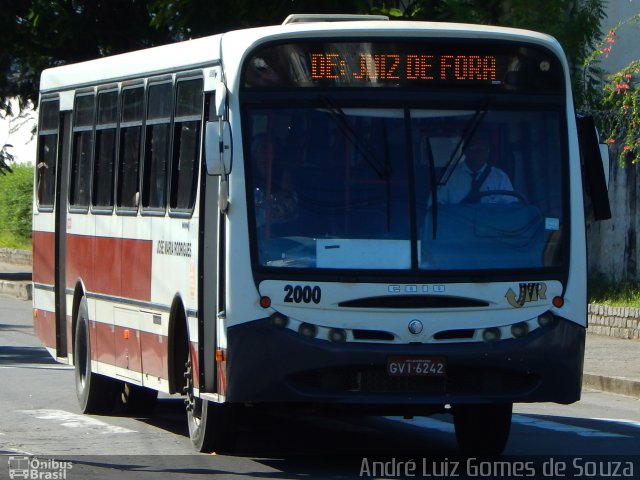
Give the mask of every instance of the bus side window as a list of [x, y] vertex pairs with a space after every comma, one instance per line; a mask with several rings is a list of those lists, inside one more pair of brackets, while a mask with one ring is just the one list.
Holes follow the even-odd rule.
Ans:
[[140, 85], [132, 88], [125, 87], [122, 92], [122, 106], [119, 136], [120, 136], [119, 145], [120, 151], [119, 160], [117, 199], [117, 207], [137, 208], [139, 204], [139, 191], [142, 126], [144, 107], [144, 87]]
[[59, 120], [59, 99], [42, 100], [40, 111], [40, 126], [38, 134], [38, 141], [36, 169], [37, 195], [38, 208], [40, 209], [53, 207], [54, 202], [58, 138]]
[[177, 82], [176, 107], [174, 125], [174, 141], [171, 174], [170, 208], [180, 210], [190, 210], [194, 205], [199, 162], [200, 144], [200, 131], [202, 122], [203, 100], [203, 82], [201, 78], [182, 81]]
[[98, 92], [98, 107], [96, 127], [96, 141], [94, 161], [92, 203], [94, 207], [108, 208], [113, 206], [113, 194], [114, 168], [116, 149], [117, 107], [118, 93], [117, 89]]
[[167, 172], [171, 135], [171, 122], [173, 87], [171, 81], [150, 85], [148, 91], [146, 133], [143, 179], [143, 192], [142, 207], [152, 209], [165, 209], [166, 205]]
[[93, 147], [95, 112], [95, 94], [92, 92], [88, 94], [80, 94], [76, 96], [74, 114], [73, 137], [73, 145], [71, 175], [69, 193], [69, 202], [71, 206], [76, 207], [85, 208], [89, 207], [91, 178], [91, 166], [93, 158]]

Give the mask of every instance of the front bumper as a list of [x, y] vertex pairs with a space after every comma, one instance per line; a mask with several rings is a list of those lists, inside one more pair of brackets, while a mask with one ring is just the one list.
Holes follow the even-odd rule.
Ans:
[[[267, 318], [228, 328], [227, 373], [226, 399], [231, 402], [306, 403], [320, 405], [372, 405], [396, 407], [398, 411], [411, 406], [437, 406], [466, 403], [546, 402], [571, 403], [580, 399], [586, 328], [559, 317], [553, 325], [537, 329], [524, 338], [491, 342], [420, 344], [368, 343], [336, 343], [304, 337], [288, 329], [278, 329]], [[447, 375], [443, 377], [389, 377], [386, 373], [386, 359], [391, 356], [438, 356], [447, 358]]]

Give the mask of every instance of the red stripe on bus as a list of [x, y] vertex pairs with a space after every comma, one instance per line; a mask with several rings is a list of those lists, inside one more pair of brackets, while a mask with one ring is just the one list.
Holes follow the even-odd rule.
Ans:
[[114, 340], [112, 328], [112, 325], [94, 321], [90, 321], [90, 333], [91, 355], [91, 359], [107, 364], [115, 366]]
[[92, 328], [91, 333], [92, 359], [108, 365], [114, 366], [137, 373], [142, 373], [156, 378], [168, 379], [168, 338], [164, 336], [135, 329], [98, 322], [91, 322]]
[[84, 282], [86, 290], [92, 292], [150, 302], [151, 294], [152, 241], [75, 235], [67, 235], [67, 247], [66, 278], [67, 286], [72, 286], [78, 278]]
[[34, 332], [46, 348], [56, 348], [56, 340], [55, 313], [53, 312], [36, 309], [34, 317]]
[[144, 373], [156, 378], [168, 378], [168, 338], [161, 335], [140, 331], [140, 348], [142, 359], [142, 368]]
[[34, 282], [52, 285], [54, 282], [54, 253], [55, 237], [52, 232], [32, 231], [32, 278]]
[[122, 239], [122, 295], [131, 298], [149, 301], [151, 298], [151, 276], [153, 243], [149, 240], [140, 240]]
[[115, 361], [117, 367], [140, 373], [142, 372], [142, 359], [140, 353], [140, 336], [139, 331], [129, 328], [120, 326], [116, 326], [114, 330], [114, 335]]
[[95, 238], [76, 235], [68, 235], [66, 241], [66, 285], [72, 289], [77, 279], [81, 279], [87, 288], [90, 292], [95, 283], [93, 280], [93, 255], [94, 247], [93, 245]]
[[[89, 321], [91, 359], [106, 365], [114, 366], [151, 376], [156, 379], [168, 380], [168, 337], [157, 334], [96, 321]], [[36, 310], [34, 318], [34, 330], [37, 336], [47, 348], [56, 348], [55, 319], [55, 312]], [[190, 345], [195, 388], [199, 388], [198, 344], [191, 341]], [[223, 369], [219, 371], [222, 394], [226, 389], [226, 376]], [[73, 349], [71, 335], [71, 317], [67, 317], [69, 349]]]

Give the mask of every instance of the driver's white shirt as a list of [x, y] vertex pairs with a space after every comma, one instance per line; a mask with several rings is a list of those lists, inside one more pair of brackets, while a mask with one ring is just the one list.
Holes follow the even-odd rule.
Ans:
[[[470, 192], [472, 180], [474, 173], [463, 160], [453, 171], [446, 184], [442, 185], [438, 188], [437, 201], [440, 204], [457, 204], [463, 201]], [[481, 176], [486, 168], [490, 168], [491, 170], [480, 187], [478, 192], [495, 191], [493, 190], [515, 191], [507, 174], [502, 170], [496, 167], [491, 167], [485, 164], [477, 173]], [[510, 203], [518, 201], [517, 197], [509, 195], [502, 195], [498, 194], [494, 195], [481, 196], [474, 200], [475, 203]]]

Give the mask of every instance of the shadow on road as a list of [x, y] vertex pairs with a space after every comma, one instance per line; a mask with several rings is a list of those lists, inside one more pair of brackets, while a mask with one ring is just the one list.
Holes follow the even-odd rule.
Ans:
[[[51, 365], [58, 364], [49, 354], [46, 350], [41, 347], [15, 346], [0, 346], [0, 365], [4, 366], [9, 365], [40, 364], [44, 364]], [[16, 326], [11, 326], [12, 329], [17, 329], [22, 327]], [[4, 325], [0, 325], [1, 330]]]

